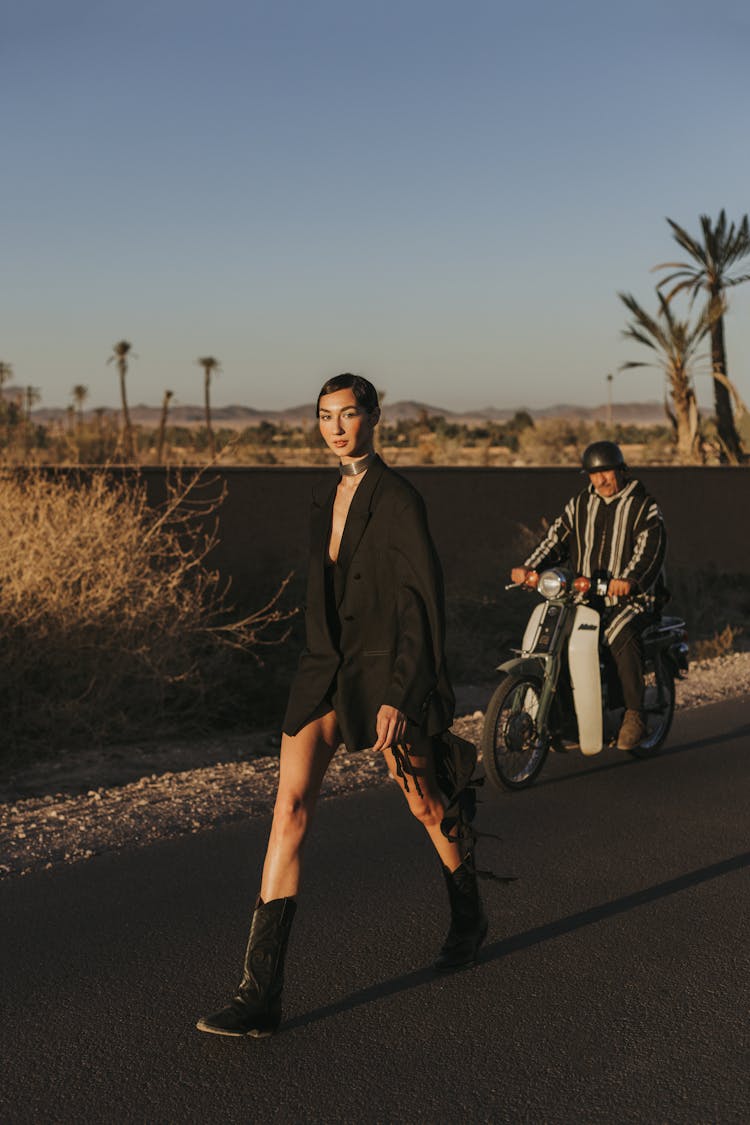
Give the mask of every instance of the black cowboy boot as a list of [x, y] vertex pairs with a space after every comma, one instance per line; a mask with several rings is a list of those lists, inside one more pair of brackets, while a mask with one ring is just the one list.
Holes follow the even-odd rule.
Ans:
[[296, 904], [292, 898], [283, 898], [264, 903], [259, 897], [254, 911], [244, 963], [242, 977], [237, 993], [228, 1006], [213, 1015], [200, 1018], [197, 1023], [198, 1030], [214, 1034], [232, 1036], [268, 1037], [276, 1032], [281, 1022], [281, 997], [283, 982], [284, 960]]
[[473, 858], [469, 854], [455, 871], [451, 873], [444, 865], [442, 869], [448, 892], [451, 910], [451, 924], [448, 934], [434, 966], [437, 972], [449, 972], [468, 967], [475, 963], [479, 947], [486, 937], [488, 924], [478, 891], [476, 872], [473, 863]]

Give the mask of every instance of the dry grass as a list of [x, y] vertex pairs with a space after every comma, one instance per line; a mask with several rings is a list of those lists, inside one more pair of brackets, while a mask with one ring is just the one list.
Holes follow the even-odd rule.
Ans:
[[667, 584], [673, 596], [665, 610], [666, 614], [674, 613], [684, 617], [687, 623], [690, 639], [691, 657], [695, 659], [715, 657], [747, 649], [747, 639], [750, 634], [750, 578], [745, 572], [737, 573], [721, 571], [715, 568], [668, 567]]
[[4, 733], [3, 757], [50, 752], [63, 743], [128, 737], [168, 726], [200, 725], [226, 715], [248, 691], [259, 645], [273, 641], [273, 629], [291, 615], [279, 609], [278, 598], [240, 622], [232, 618], [217, 574], [206, 565], [206, 556], [216, 541], [211, 514], [223, 498], [201, 499], [201, 480], [176, 484], [162, 507], [150, 507], [140, 478], [118, 483], [103, 469], [75, 478], [58, 478], [34, 471], [0, 476], [0, 671]]
[[744, 633], [743, 627], [737, 627], [727, 624], [724, 629], [716, 633], [713, 637], [699, 639], [691, 643], [691, 655], [694, 660], [711, 659], [728, 655], [734, 652], [737, 648], [737, 638]]
[[[493, 679], [495, 666], [510, 657], [513, 649], [519, 646], [527, 620], [538, 599], [538, 595], [488, 586], [483, 592], [450, 591], [447, 600], [448, 634], [448, 662], [451, 673], [457, 682], [476, 683]], [[722, 573], [710, 568], [699, 569], [671, 567], [666, 575], [672, 597], [664, 608], [664, 614], [682, 616], [687, 623], [691, 660], [720, 657], [748, 650], [750, 633], [750, 578], [745, 574]], [[504, 557], [498, 558], [497, 573], [506, 575], [517, 560], [526, 557], [547, 530], [546, 521], [536, 526], [518, 525]]]

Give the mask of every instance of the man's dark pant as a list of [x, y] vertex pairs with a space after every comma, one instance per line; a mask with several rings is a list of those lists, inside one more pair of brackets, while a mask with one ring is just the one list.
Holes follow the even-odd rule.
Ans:
[[648, 621], [644, 621], [630, 623], [622, 629], [615, 639], [611, 649], [623, 693], [625, 707], [629, 710], [643, 711], [644, 684], [642, 631]]

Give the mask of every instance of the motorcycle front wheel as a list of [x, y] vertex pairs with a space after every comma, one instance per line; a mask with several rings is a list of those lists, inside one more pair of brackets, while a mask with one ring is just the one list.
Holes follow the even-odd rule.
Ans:
[[675, 685], [673, 676], [662, 660], [647, 661], [644, 671], [644, 715], [647, 731], [639, 746], [629, 751], [634, 757], [645, 758], [658, 751], [665, 741], [671, 727], [675, 708]]
[[487, 707], [481, 739], [481, 747], [486, 774], [495, 786], [516, 790], [529, 786], [541, 769], [547, 754], [549, 743], [548, 737], [537, 730], [537, 718], [542, 687], [542, 679], [528, 675], [508, 675], [495, 690]]

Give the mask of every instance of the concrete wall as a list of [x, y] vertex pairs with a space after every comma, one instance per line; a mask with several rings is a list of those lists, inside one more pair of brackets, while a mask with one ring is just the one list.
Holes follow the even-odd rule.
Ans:
[[[483, 595], [507, 580], [507, 567], [524, 557], [529, 532], [534, 536], [541, 532], [541, 518], [554, 519], [570, 495], [582, 486], [583, 477], [573, 468], [496, 469], [420, 467], [401, 470], [426, 499], [432, 531], [444, 566], [448, 593]], [[212, 559], [225, 576], [231, 576], [235, 602], [255, 604], [291, 570], [304, 574], [307, 553], [309, 498], [314, 482], [337, 479], [330, 469], [228, 467], [210, 472], [226, 483], [227, 495], [220, 514], [220, 543]], [[750, 470], [743, 468], [663, 468], [638, 469], [637, 475], [661, 504], [669, 534], [668, 566], [678, 568], [716, 568], [732, 573], [747, 571], [750, 552]], [[143, 470], [153, 497], [163, 494], [164, 471], [148, 467]]]

